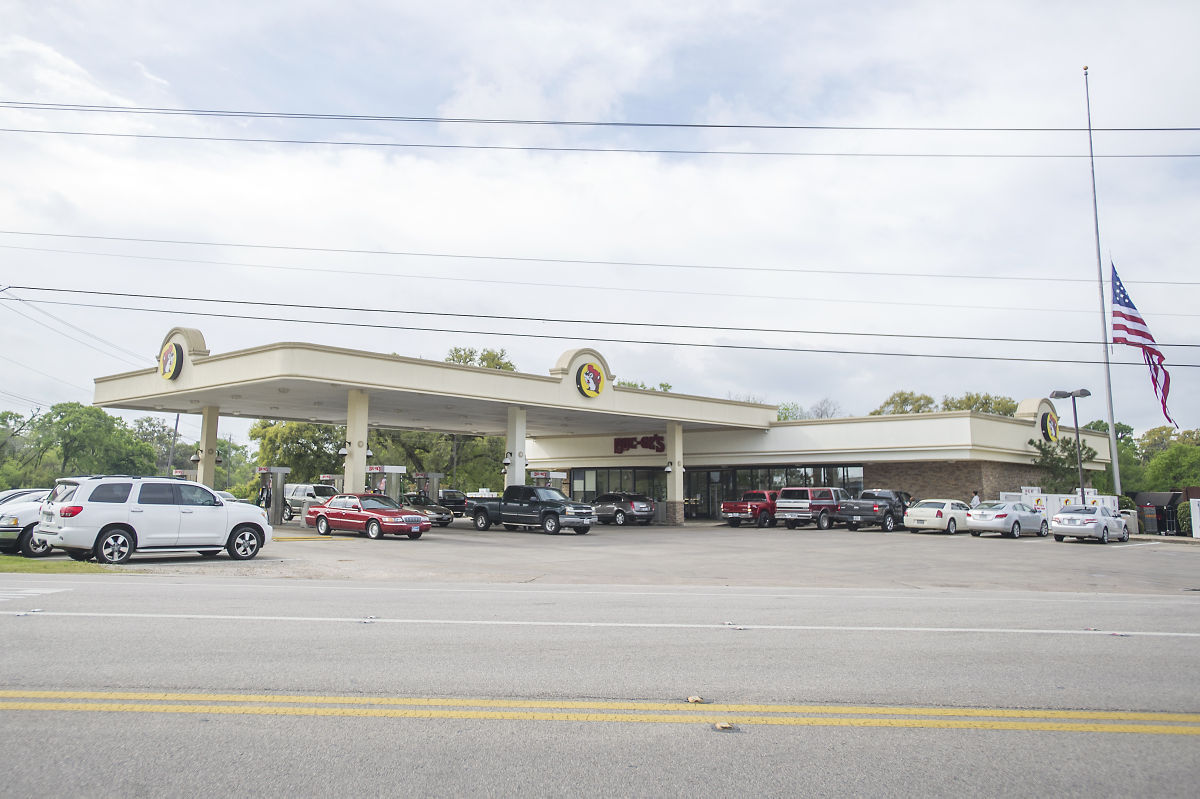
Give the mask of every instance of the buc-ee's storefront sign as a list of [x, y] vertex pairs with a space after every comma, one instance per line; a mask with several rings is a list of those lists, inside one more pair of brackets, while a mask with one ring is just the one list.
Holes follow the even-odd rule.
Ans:
[[1053, 443], [1058, 439], [1058, 419], [1056, 414], [1050, 410], [1045, 410], [1040, 414], [1038, 426], [1041, 436], [1045, 441]]
[[595, 363], [590, 362], [582, 365], [577, 372], [576, 379], [576, 385], [582, 395], [589, 398], [597, 397], [603, 390], [605, 379], [600, 367]]
[[179, 376], [183, 363], [181, 344], [170, 342], [163, 347], [158, 360], [160, 376], [168, 380], [174, 380]]
[[640, 437], [624, 437], [614, 438], [614, 453], [619, 455], [634, 449], [642, 449], [660, 453], [665, 452], [665, 442], [662, 435], [648, 435]]

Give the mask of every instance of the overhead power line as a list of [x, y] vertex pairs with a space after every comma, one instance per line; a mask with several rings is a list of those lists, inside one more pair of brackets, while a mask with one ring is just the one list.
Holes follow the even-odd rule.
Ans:
[[[4, 235], [212, 247], [272, 250], [317, 253], [536, 263], [594, 266], [608, 266], [687, 270], [714, 270], [739, 272], [756, 272], [894, 277], [911, 277], [941, 279], [959, 279], [1093, 283], [1093, 279], [1034, 275], [1030, 276], [994, 274], [981, 275], [910, 272], [889, 272], [831, 268], [712, 265], [663, 262], [650, 262], [530, 256], [522, 256], [347, 248], [128, 237], [30, 231], [0, 230]], [[14, 245], [0, 245], [4, 248], [130, 258], [272, 268], [288, 268], [274, 265], [246, 264], [217, 261], [198, 261], [146, 256], [60, 250], [45, 250]], [[1200, 281], [1125, 280], [1125, 284], [1200, 285]]]
[[[982, 361], [1095, 365], [1101, 362], [1094, 359], [1037, 358], [965, 354], [921, 353], [853, 350], [703, 342], [682, 342], [535, 333], [492, 331], [400, 325], [354, 321], [318, 320], [303, 318], [270, 317], [202, 311], [137, 307], [135, 306], [46, 300], [47, 304], [74, 307], [162, 314], [168, 314], [259, 322], [280, 322], [296, 324], [402, 331], [565, 341], [728, 350], [847, 355]], [[1200, 364], [1170, 363], [1170, 368], [1200, 368]], [[1145, 368], [1142, 362], [1112, 362], [1117, 366], [1135, 366]]]
[[[491, 321], [594, 325], [724, 333], [737, 332], [750, 333], [798, 335], [830, 335], [842, 337], [861, 337], [930, 340], [1083, 345], [1093, 346], [1102, 343], [1094, 340], [996, 337], [992, 336], [969, 336], [817, 330], [683, 324], [675, 323], [544, 317], [379, 308], [367, 308], [326, 304], [305, 304], [270, 301], [199, 297], [32, 286], [11, 286], [12, 289], [60, 294], [79, 294], [93, 296], [195, 303], [294, 309], [309, 311], [366, 313], [452, 318]], [[1200, 348], [1200, 344], [1171, 344], [1157, 341], [1159, 347], [1189, 347]]]
[[1090, 155], [1086, 153], [952, 153], [944, 152], [922, 153], [885, 152], [745, 150], [725, 150], [666, 148], [632, 148], [534, 145], [490, 145], [285, 138], [184, 135], [20, 128], [0, 128], [0, 132], [8, 133], [147, 140], [273, 144], [318, 145], [373, 148], [584, 153], [614, 153], [692, 156], [697, 155], [801, 157], [952, 159], [1167, 159], [1200, 157], [1200, 153], [1115, 153]]
[[[811, 131], [952, 132], [1086, 132], [1088, 128], [1039, 126], [1017, 127], [843, 125], [740, 123], [707, 123], [491, 118], [391, 115], [367, 115], [324, 113], [198, 109], [54, 103], [2, 100], [0, 106], [14, 109], [98, 113], [276, 119], [492, 125], [639, 128]], [[1094, 132], [1196, 132], [1200, 127], [1163, 127], [1132, 127], [1090, 128]]]

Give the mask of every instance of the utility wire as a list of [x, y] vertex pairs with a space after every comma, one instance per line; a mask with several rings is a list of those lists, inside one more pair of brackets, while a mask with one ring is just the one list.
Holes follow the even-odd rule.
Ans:
[[[43, 301], [48, 304], [75, 307], [163, 314], [169, 314], [260, 322], [276, 322], [384, 330], [440, 333], [549, 340], [598, 342], [603, 343], [752, 351], [828, 354], [983, 361], [1095, 365], [1101, 362], [1091, 359], [1031, 358], [1000, 356], [870, 351], [695, 342], [658, 341], [637, 339], [603, 338], [536, 333], [470, 330], [433, 327], [407, 326], [378, 323], [254, 316], [213, 312], [148, 308], [133, 306], [57, 301]], [[1200, 368], [1200, 364], [1186, 364], [1172, 363], [1170, 368]], [[1143, 362], [1114, 362], [1114, 365], [1145, 367]]]
[[1081, 158], [1136, 159], [1198, 158], [1200, 153], [1126, 153], [1089, 155], [1085, 153], [943, 153], [859, 152], [822, 151], [728, 150], [665, 148], [618, 148], [565, 146], [449, 144], [316, 139], [181, 135], [19, 128], [0, 128], [1, 133], [14, 133], [147, 140], [273, 144], [319, 145], [376, 148], [534, 152], [655, 154], [660, 155], [713, 155], [795, 157], [965, 159], [1077, 159]]
[[[10, 295], [17, 302], [26, 304], [33, 310], [94, 340], [105, 344], [112, 348], [132, 356], [138, 360], [132, 360], [103, 350], [97, 347], [89, 341], [78, 338], [48, 325], [44, 322], [26, 313], [16, 306], [10, 306], [10, 310], [54, 332], [108, 357], [115, 358], [129, 364], [140, 367], [145, 366], [146, 358], [107, 341], [94, 333], [87, 331], [61, 319], [40, 308], [34, 303], [29, 303], [21, 297]], [[0, 288], [0, 293], [8, 293], [13, 287]]]
[[[342, 248], [208, 241], [164, 239], [8, 230], [0, 229], [0, 234], [20, 236], [196, 246], [342, 254], [535, 263], [594, 266], [608, 266], [687, 270], [706, 270], [740, 272], [756, 272], [926, 278], [943, 279], [964, 279], [1094, 283], [1091, 279], [1046, 276], [982, 275], [846, 270], [827, 268], [741, 266], [542, 257]], [[28, 247], [0, 244], [0, 248], [148, 259], [237, 266], [260, 266], [264, 268], [287, 268], [268, 265], [193, 260]], [[1125, 284], [1200, 285], [1200, 281], [1127, 280]], [[375, 272], [370, 275], [388, 274]]]
[[[853, 337], [872, 337], [929, 340], [1084, 345], [1093, 346], [1099, 342], [1094, 340], [1013, 338], [989, 336], [967, 336], [816, 330], [705, 325], [588, 319], [577, 319], [438, 311], [429, 311], [297, 303], [168, 295], [32, 286], [10, 286], [16, 289], [61, 294], [79, 294], [105, 297], [277, 308], [294, 309], [307, 311], [391, 314], [493, 321], [633, 327], [721, 333], [735, 332], [795, 335], [827, 335]], [[1189, 347], [1200, 348], [1200, 344], [1172, 344], [1157, 342], [1159, 347]]]
[[[637, 128], [758, 130], [799, 130], [925, 132], [1085, 132], [1088, 128], [1068, 127], [1004, 127], [882, 126], [709, 123], [568, 120], [382, 115], [223, 110], [52, 103], [0, 100], [0, 106], [14, 109], [150, 115], [174, 115], [214, 117], [387, 122], [418, 122], [422, 123]], [[1117, 127], [1113, 128], [1090, 128], [1094, 132], [1187, 132], [1200, 130], [1196, 127]]]

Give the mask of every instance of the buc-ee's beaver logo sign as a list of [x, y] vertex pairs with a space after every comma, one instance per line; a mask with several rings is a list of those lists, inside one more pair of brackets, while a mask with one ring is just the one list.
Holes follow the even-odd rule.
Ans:
[[160, 353], [159, 360], [159, 373], [164, 379], [173, 380], [179, 376], [183, 364], [182, 351], [182, 347], [177, 343], [167, 343]]
[[604, 388], [604, 377], [598, 365], [590, 362], [582, 365], [577, 372], [576, 382], [579, 390], [582, 395], [589, 398], [597, 397]]

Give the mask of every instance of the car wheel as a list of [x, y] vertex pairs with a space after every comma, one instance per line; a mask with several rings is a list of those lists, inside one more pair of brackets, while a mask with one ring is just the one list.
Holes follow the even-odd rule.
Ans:
[[481, 531], [485, 531], [489, 529], [491, 525], [491, 521], [485, 510], [475, 513], [474, 520], [474, 525], [477, 530]]
[[1043, 520], [1040, 525], [1038, 533], [1038, 537], [1046, 537], [1049, 532], [1048, 523]]
[[824, 530], [830, 529], [831, 525], [831, 520], [829, 514], [826, 512], [821, 512], [817, 519], [817, 529]]
[[792, 521], [789, 521], [784, 524], [788, 530], [792, 530], [796, 529], [796, 522]]
[[420, 531], [415, 533], [411, 533], [407, 534], [409, 538], [413, 540], [420, 539], [423, 535]]
[[445, 522], [438, 522], [438, 526], [441, 527], [445, 527], [449, 526], [451, 522], [447, 521]]
[[330, 535], [331, 531], [328, 521], [325, 517], [321, 516], [316, 519], [316, 528], [319, 535], [326, 536]]
[[219, 554], [219, 550], [205, 550], [199, 552], [199, 555], [205, 558], [211, 559], [217, 557]]
[[581, 526], [583, 527], [578, 527], [574, 529], [575, 535], [580, 535], [587, 534], [590, 530], [590, 526]]
[[950, 518], [947, 523], [946, 530], [947, 534], [952, 536], [956, 534], [957, 530], [956, 519]]
[[1065, 540], [1065, 536], [1055, 534], [1054, 538], [1056, 542], [1062, 542]]
[[226, 548], [230, 556], [237, 560], [248, 560], [254, 558], [258, 553], [261, 547], [261, 540], [258, 534], [253, 528], [246, 526], [239, 526], [232, 532]]
[[856, 531], [859, 529], [859, 525], [855, 523], [847, 523], [847, 529], [851, 531]]
[[44, 557], [51, 554], [52, 547], [42, 539], [38, 539], [33, 536], [33, 530], [36, 525], [32, 524], [23, 530], [20, 540], [19, 548], [21, 553], [26, 557], [31, 558], [37, 558]]
[[728, 519], [728, 526], [735, 528], [739, 527], [741, 523], [741, 519]]
[[122, 530], [113, 530], [98, 537], [94, 549], [95, 558], [99, 562], [109, 564], [122, 564], [128, 561], [134, 549], [133, 539], [129, 532]]
[[543, 531], [548, 534], [555, 535], [559, 533], [560, 529], [560, 523], [559, 518], [555, 513], [550, 513], [543, 518], [542, 525]]
[[981, 535], [981, 531], [970, 530], [970, 534], [975, 537], [979, 537]]
[[768, 526], [771, 520], [770, 518], [770, 514], [764, 511], [759, 514], [756, 521], [757, 527], [764, 528]]
[[895, 528], [895, 519], [889, 514], [885, 514], [882, 520], [881, 529], [885, 532], [892, 532]]
[[1109, 532], [1107, 527], [1103, 527], [1100, 537], [1100, 544], [1109, 544]]
[[1015, 539], [1020, 538], [1021, 534], [1021, 530], [1020, 523], [1015, 520], [1009, 532], [1010, 536]]
[[378, 540], [382, 535], [381, 526], [377, 520], [372, 519], [367, 524], [365, 531], [367, 537], [373, 540]]
[[1122, 535], [1119, 540], [1124, 543], [1130, 541], [1130, 534], [1127, 527], [1124, 527]]
[[282, 512], [282, 516], [284, 521], [290, 521], [294, 518], [294, 514], [289, 504], [285, 504]]
[[614, 513], [613, 522], [618, 526], [624, 526], [626, 523], [626, 516], [624, 512], [619, 510]]

